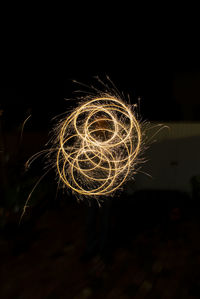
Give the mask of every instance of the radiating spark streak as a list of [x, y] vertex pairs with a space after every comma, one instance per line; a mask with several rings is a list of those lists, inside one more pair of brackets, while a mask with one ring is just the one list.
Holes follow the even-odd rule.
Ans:
[[44, 150], [40, 151], [33, 155], [26, 161], [25, 166], [26, 169], [29, 168], [32, 163], [40, 156], [45, 153], [48, 153], [49, 151], [49, 149]]
[[34, 191], [39, 184], [42, 180], [47, 174], [50, 170], [50, 169], [44, 173], [38, 180], [32, 189], [27, 198], [23, 208], [23, 211], [20, 217], [19, 224], [20, 224], [24, 215], [26, 211], [27, 206], [28, 208], [28, 203]]
[[154, 139], [156, 135], [157, 136], [160, 132], [161, 131], [164, 129], [171, 129], [169, 127], [165, 125], [164, 127], [162, 124], [158, 124], [158, 125], [153, 126], [149, 129], [157, 128], [155, 127], [160, 127], [152, 136], [148, 138], [148, 144], [151, 140], [152, 142], [153, 137]]
[[93, 98], [86, 101], [77, 107], [63, 122], [60, 128], [58, 138], [58, 146], [56, 163], [59, 179], [68, 187], [77, 193], [88, 196], [103, 196], [111, 194], [122, 186], [131, 172], [133, 172], [139, 154], [141, 150], [142, 137], [141, 132], [140, 125], [135, 116], [130, 105], [126, 105], [120, 98], [111, 96]]
[[140, 173], [144, 174], [152, 179], [154, 177], [146, 172], [139, 170], [138, 169], [138, 173]]
[[31, 115], [31, 113], [24, 121], [22, 125], [20, 137], [20, 142], [21, 142], [23, 134], [24, 128], [25, 125], [28, 120], [30, 119]]

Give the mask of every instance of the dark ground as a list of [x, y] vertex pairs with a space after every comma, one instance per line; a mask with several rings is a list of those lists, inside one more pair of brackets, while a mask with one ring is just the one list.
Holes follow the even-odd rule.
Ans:
[[63, 199], [42, 207], [41, 205], [31, 210], [31, 215], [27, 216], [18, 228], [18, 215], [8, 215], [9, 221], [2, 231], [0, 242], [0, 298], [30, 299], [53, 298], [143, 298], [151, 299], [163, 298], [191, 298], [200, 298], [200, 248], [199, 235], [200, 223], [198, 202], [190, 199], [185, 195], [177, 192], [151, 192], [139, 192], [134, 198], [118, 199], [113, 201], [110, 214], [109, 257], [105, 261], [98, 254], [89, 260], [83, 260], [83, 254], [85, 246], [85, 228], [88, 208], [85, 204]]

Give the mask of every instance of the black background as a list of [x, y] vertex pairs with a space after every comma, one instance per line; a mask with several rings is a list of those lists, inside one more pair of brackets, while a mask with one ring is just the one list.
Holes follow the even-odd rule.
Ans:
[[[119, 201], [115, 201], [112, 217], [113, 224], [111, 242], [114, 259], [113, 267], [106, 277], [114, 278], [109, 282], [101, 278], [101, 271], [95, 263], [88, 267], [81, 260], [85, 247], [85, 238], [86, 220], [89, 215], [89, 208], [78, 203], [68, 193], [58, 194], [59, 200], [54, 201], [57, 185], [52, 183], [56, 176], [46, 178], [32, 194], [30, 205], [20, 226], [19, 221], [24, 204], [44, 166], [35, 163], [28, 173], [24, 173], [24, 164], [29, 157], [43, 148], [43, 137], [52, 127], [51, 118], [68, 110], [69, 104], [64, 98], [74, 98], [74, 91], [80, 88], [72, 80], [76, 80], [89, 85], [96, 83], [92, 76], [99, 76], [104, 82], [107, 74], [120, 91], [129, 96], [133, 104], [141, 98], [140, 114], [144, 120], [164, 122], [200, 122], [200, 75], [198, 43], [199, 39], [198, 24], [195, 24], [195, 15], [189, 13], [187, 2], [186, 13], [182, 15], [183, 2], [177, 11], [172, 7], [173, 16], [167, 13], [165, 18], [166, 7], [154, 7], [150, 2], [151, 12], [144, 2], [140, 11], [132, 7], [125, 7], [119, 1], [119, 13], [115, 12], [117, 4], [109, 10], [108, 5], [96, 3], [88, 10], [84, 1], [82, 9], [76, 1], [74, 10], [63, 9], [63, 16], [57, 15], [54, 2], [53, 13], [49, 12], [50, 4], [46, 5], [44, 10], [40, 7], [21, 7], [22, 17], [9, 2], [8, 14], [1, 24], [0, 85], [1, 134], [6, 141], [2, 154], [1, 176], [5, 181], [1, 186], [1, 237], [0, 256], [2, 269], [1, 280], [2, 298], [45, 298], [58, 298], [62, 295], [76, 294], [86, 287], [94, 289], [94, 296], [102, 290], [105, 298], [104, 287], [113, 292], [115, 298], [118, 298], [118, 286], [124, 291], [123, 281], [127, 280], [132, 299], [143, 281], [133, 283], [132, 277], [144, 272], [145, 282], [158, 286], [162, 289], [161, 294], [169, 290], [170, 298], [185, 298], [184, 289], [192, 296], [199, 297], [199, 259], [199, 184], [193, 199], [181, 193], [168, 190], [140, 193], [129, 198], [123, 193]], [[162, 263], [162, 256], [169, 257], [169, 262], [155, 278], [154, 271], [154, 262]], [[18, 142], [22, 123], [30, 114], [31, 116], [24, 129], [24, 138], [22, 143]], [[161, 298], [157, 289], [149, 298]], [[185, 167], [185, 173], [193, 153], [192, 149]], [[171, 167], [178, 167], [177, 161], [171, 161]], [[175, 281], [179, 281], [180, 288], [176, 291]], [[173, 23], [174, 19], [179, 24], [176, 28]], [[98, 210], [102, 219], [106, 216]], [[80, 275], [83, 271], [86, 275], [85, 279]], [[87, 279], [91, 276], [91, 286]], [[96, 273], [91, 275], [88, 269]], [[170, 175], [166, 180], [171, 182]], [[181, 15], [183, 22], [178, 19]], [[108, 261], [112, 264], [112, 258]]]
[[[200, 79], [200, 73], [198, 51], [194, 44], [185, 41], [178, 43], [159, 35], [155, 37], [139, 34], [139, 40], [130, 29], [126, 32], [116, 32], [111, 34], [103, 29], [104, 35], [90, 31], [88, 36], [74, 29], [69, 36], [64, 36], [60, 43], [43, 39], [22, 39], [26, 46], [22, 43], [20, 39], [15, 42], [15, 48], [5, 49], [6, 54], [2, 56], [1, 107], [4, 111], [5, 128], [11, 128], [18, 125], [31, 113], [32, 117], [31, 122], [27, 125], [27, 130], [51, 129], [51, 117], [68, 110], [68, 104], [63, 98], [73, 98], [75, 90], [80, 88], [71, 81], [76, 80], [89, 85], [95, 83], [94, 76], [98, 76], [106, 82], [106, 75], [108, 75], [120, 91], [130, 96], [132, 103], [136, 103], [138, 98], [141, 97], [141, 118], [153, 121], [196, 121], [200, 119], [198, 112], [200, 105], [199, 89]], [[187, 105], [191, 111], [187, 113]]]

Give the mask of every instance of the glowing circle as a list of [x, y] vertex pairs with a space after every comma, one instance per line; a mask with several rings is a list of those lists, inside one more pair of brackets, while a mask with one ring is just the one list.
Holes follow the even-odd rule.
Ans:
[[134, 169], [141, 146], [141, 133], [140, 126], [131, 108], [119, 98], [115, 97], [99, 97], [81, 103], [62, 123], [58, 138], [59, 144], [57, 154], [57, 168], [59, 176], [63, 183], [77, 193], [87, 196], [103, 196], [111, 194], [116, 190], [121, 187], [126, 180], [128, 176]]

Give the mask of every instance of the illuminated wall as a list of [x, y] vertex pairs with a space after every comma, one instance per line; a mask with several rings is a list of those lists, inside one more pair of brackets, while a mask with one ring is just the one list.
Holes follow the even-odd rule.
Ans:
[[[190, 178], [195, 175], [200, 175], [200, 123], [172, 123], [167, 125], [171, 128], [168, 130], [164, 130], [156, 137], [157, 141], [150, 146], [146, 153], [146, 158], [150, 160], [145, 165], [142, 170], [152, 176], [152, 179], [141, 173], [136, 176], [135, 184], [132, 184], [132, 191], [139, 189], [144, 189], [148, 188], [153, 189], [162, 189], [179, 190], [189, 192], [191, 192]], [[131, 191], [129, 185], [129, 193]]]

